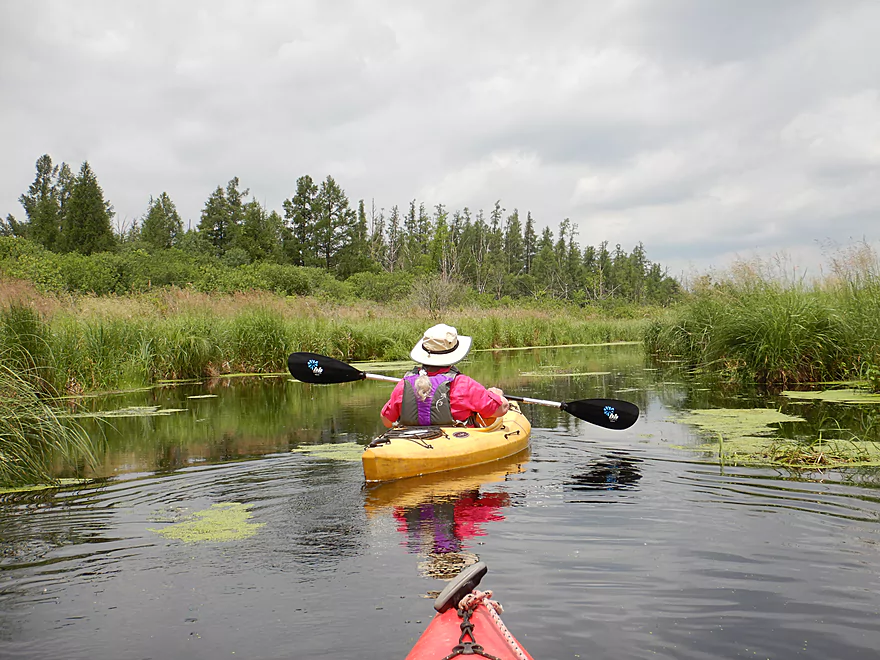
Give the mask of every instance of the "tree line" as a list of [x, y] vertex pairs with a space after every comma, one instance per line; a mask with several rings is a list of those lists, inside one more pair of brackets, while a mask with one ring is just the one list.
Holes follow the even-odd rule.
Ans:
[[321, 269], [343, 281], [361, 272], [427, 276], [472, 287], [477, 292], [499, 298], [552, 298], [580, 303], [618, 299], [638, 303], [666, 304], [678, 295], [679, 285], [660, 264], [649, 260], [641, 242], [628, 252], [619, 245], [610, 248], [607, 242], [580, 247], [577, 224], [563, 218], [555, 233], [548, 227], [538, 231], [530, 211], [523, 218], [516, 208], [509, 214], [498, 200], [488, 214], [466, 208], [451, 211], [441, 203], [430, 209], [416, 200], [387, 210], [360, 200], [354, 208], [336, 180], [329, 175], [319, 183], [307, 174], [298, 178], [292, 195], [283, 201], [281, 212], [265, 208], [235, 176], [224, 186], [219, 184], [205, 202], [197, 226], [186, 231], [172, 198], [165, 192], [150, 198], [144, 215], [128, 227], [113, 231], [114, 212], [88, 162], [83, 163], [76, 176], [66, 162], [56, 166], [48, 154], [37, 159], [35, 180], [19, 198], [27, 218], [20, 222], [10, 214], [0, 222], [0, 234], [25, 238], [53, 252], [88, 254], [137, 249], [149, 251], [176, 250], [194, 255], [210, 254], [226, 266], [268, 263]]

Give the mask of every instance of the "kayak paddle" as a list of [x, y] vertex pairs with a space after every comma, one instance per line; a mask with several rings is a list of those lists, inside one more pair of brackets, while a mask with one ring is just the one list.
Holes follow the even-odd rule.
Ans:
[[[516, 396], [505, 394], [505, 398], [515, 401], [543, 405], [560, 409], [578, 418], [595, 425], [614, 430], [623, 430], [633, 425], [639, 419], [639, 408], [631, 402], [611, 399], [585, 399], [567, 402], [560, 402]], [[398, 383], [400, 378], [363, 372], [351, 365], [328, 356], [307, 352], [295, 352], [288, 357], [288, 368], [293, 377], [303, 382], [315, 384], [336, 384], [367, 379]]]

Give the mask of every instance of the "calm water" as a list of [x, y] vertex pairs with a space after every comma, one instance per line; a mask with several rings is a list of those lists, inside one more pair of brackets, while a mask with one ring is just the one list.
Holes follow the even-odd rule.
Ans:
[[[548, 408], [525, 408], [534, 424], [531, 451], [512, 460], [451, 475], [365, 488], [359, 463], [289, 452], [305, 444], [367, 442], [378, 429], [377, 412], [390, 388], [374, 381], [316, 389], [281, 378], [180, 385], [88, 400], [85, 409], [109, 411], [138, 406], [185, 410], [161, 416], [84, 420], [95, 437], [105, 437], [105, 458], [98, 486], [4, 496], [0, 504], [0, 658], [164, 659], [169, 658], [403, 658], [434, 612], [427, 595], [445, 586], [441, 578], [479, 556], [490, 568], [484, 584], [505, 607], [503, 619], [535, 658], [875, 658], [880, 647], [880, 503], [873, 473], [788, 475], [776, 470], [718, 467], [684, 446], [701, 442], [690, 428], [667, 421], [680, 408], [780, 403], [740, 392], [725, 397], [687, 384], [673, 372], [648, 370], [637, 347], [566, 349], [475, 354], [466, 372], [516, 394], [561, 400], [599, 396], [632, 399], [644, 410], [639, 424], [624, 432], [605, 431]], [[150, 530], [224, 501], [248, 503], [260, 530], [248, 540], [194, 544], [167, 539]], [[846, 408], [801, 408], [797, 412], [852, 421]], [[593, 374], [568, 378], [522, 375], [558, 371]]]

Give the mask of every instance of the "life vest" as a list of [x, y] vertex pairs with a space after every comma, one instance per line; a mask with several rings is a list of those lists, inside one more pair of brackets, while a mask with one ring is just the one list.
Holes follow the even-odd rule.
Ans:
[[449, 426], [455, 423], [452, 417], [450, 402], [450, 389], [452, 381], [460, 372], [453, 366], [448, 372], [430, 376], [431, 389], [426, 399], [422, 401], [416, 393], [415, 383], [419, 375], [419, 367], [405, 375], [399, 423], [408, 426]]

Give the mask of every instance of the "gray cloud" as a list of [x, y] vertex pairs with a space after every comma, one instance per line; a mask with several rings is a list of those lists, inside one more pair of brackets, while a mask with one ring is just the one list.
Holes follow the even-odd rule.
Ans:
[[300, 175], [334, 176], [354, 200], [375, 198], [377, 206], [403, 205], [415, 197], [427, 204], [489, 209], [497, 198], [554, 229], [565, 216], [579, 225], [581, 243], [645, 244], [650, 257], [670, 265], [671, 272], [725, 265], [736, 253], [788, 250], [815, 265], [818, 242], [847, 235], [877, 241], [880, 199], [880, 60], [876, 36], [880, 6], [873, 2], [753, 1], [484, 2], [419, 4], [388, 2], [33, 2], [0, 4], [0, 86], [5, 101], [0, 106], [0, 212], [24, 215], [16, 200], [34, 178], [34, 162], [43, 153], [75, 165], [88, 158], [120, 218], [130, 222], [144, 213], [149, 197], [166, 190], [193, 224], [210, 192], [236, 175], [268, 207], [279, 209]]

